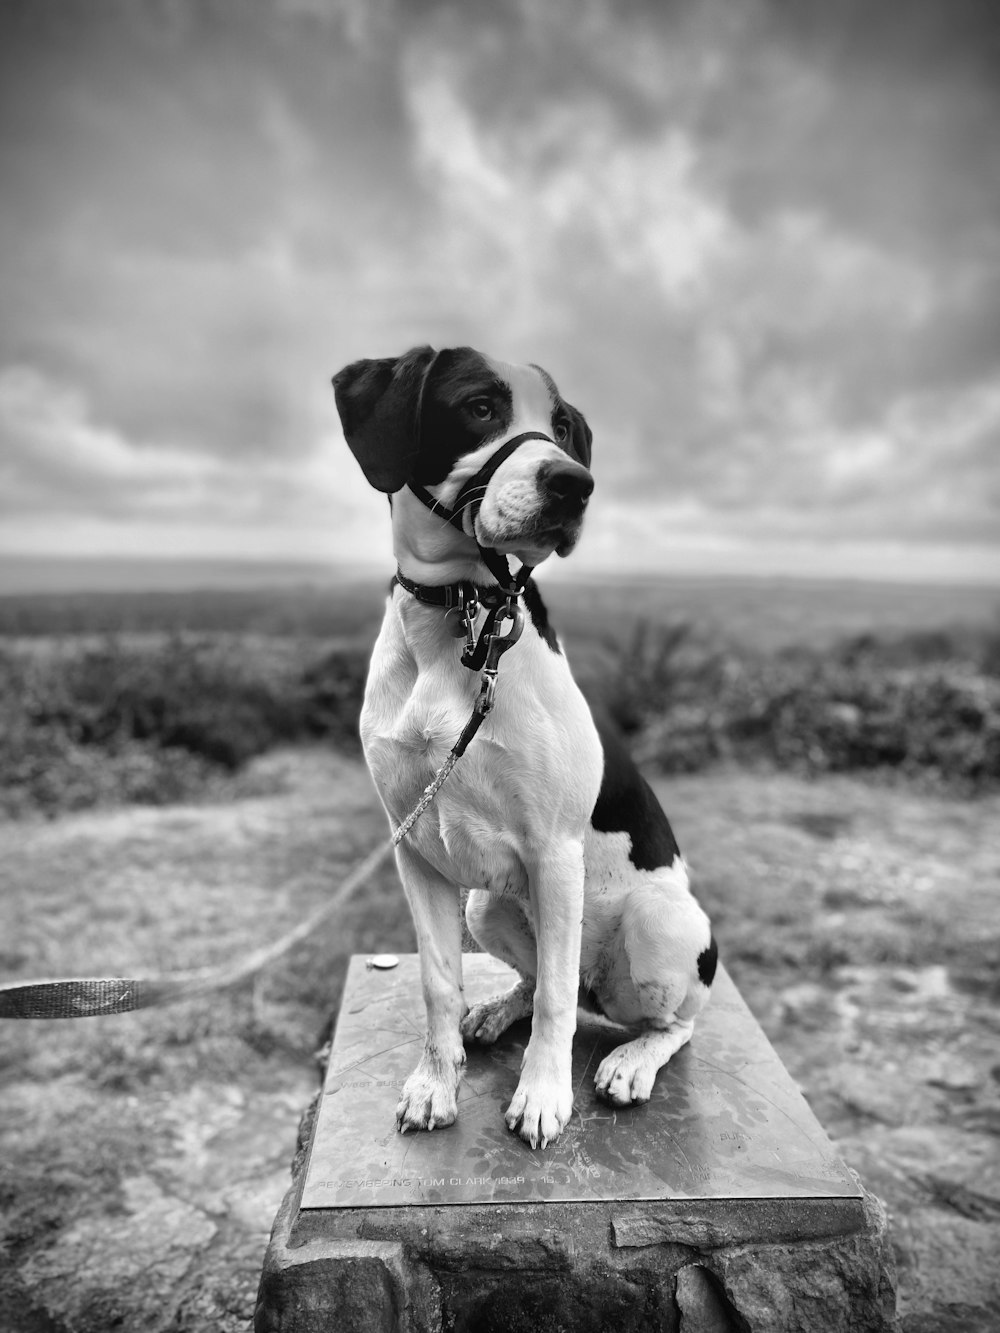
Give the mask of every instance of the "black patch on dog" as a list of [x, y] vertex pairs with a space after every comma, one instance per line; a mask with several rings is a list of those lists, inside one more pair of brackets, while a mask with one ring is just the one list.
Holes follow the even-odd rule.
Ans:
[[417, 410], [425, 377], [436, 356], [431, 346], [415, 347], [399, 358], [365, 359], [347, 365], [333, 377], [335, 396], [347, 442], [372, 487], [390, 494], [402, 488], [410, 475], [418, 446]]
[[552, 652], [562, 655], [556, 634], [548, 618], [548, 613], [535, 582], [529, 578], [523, 592], [523, 602], [534, 627]]
[[[509, 431], [513, 415], [511, 386], [499, 379], [482, 356], [471, 347], [441, 350], [431, 367], [424, 385], [419, 424], [419, 449], [413, 471], [413, 479], [425, 487], [441, 483], [449, 476], [457, 459]], [[470, 409], [470, 400], [488, 399], [493, 416], [483, 421]]]
[[711, 986], [716, 973], [718, 957], [718, 951], [716, 939], [712, 936], [708, 947], [699, 954], [697, 961], [698, 978], [706, 987]]
[[593, 716], [604, 751], [604, 768], [600, 792], [591, 819], [592, 827], [599, 832], [627, 832], [631, 841], [629, 859], [638, 870], [650, 870], [670, 866], [680, 853], [670, 824], [651, 788], [639, 772], [609, 717], [601, 708], [593, 708]]
[[578, 1006], [586, 1012], [593, 1013], [603, 1017], [607, 1016], [597, 992], [592, 988], [581, 985], [578, 991]]
[[[563, 399], [551, 375], [542, 367], [532, 363], [532, 367], [539, 372], [550, 391], [554, 401], [552, 416], [553, 437], [562, 449], [572, 458], [586, 468], [590, 468], [592, 449], [592, 432], [582, 413]], [[558, 437], [560, 424], [566, 428], [566, 436], [560, 441]]]

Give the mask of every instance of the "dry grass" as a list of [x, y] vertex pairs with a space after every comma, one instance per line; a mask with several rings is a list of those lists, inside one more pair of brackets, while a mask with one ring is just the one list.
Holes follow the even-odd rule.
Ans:
[[[103, 1333], [109, 1328], [231, 1331], [246, 1328], [270, 1222], [287, 1182], [297, 1120], [314, 1089], [314, 1056], [335, 1011], [348, 957], [354, 950], [413, 947], [408, 913], [388, 869], [330, 927], [247, 990], [157, 1011], [80, 1022], [8, 1024], [0, 1032], [3, 1116], [0, 1120], [0, 1201], [6, 1262], [0, 1286], [0, 1329], [64, 1329]], [[327, 754], [270, 755], [202, 804], [69, 815], [53, 823], [32, 821], [0, 825], [0, 934], [3, 976], [125, 973], [208, 964], [237, 956], [272, 938], [322, 901], [352, 863], [381, 835], [383, 822], [360, 764]]]
[[[836, 778], [817, 783], [788, 775], [764, 777], [727, 771], [658, 783], [715, 924], [728, 967], [830, 1131], [891, 1207], [903, 1276], [904, 1308], [911, 1333], [987, 1328], [957, 1304], [947, 1266], [958, 1226], [967, 1255], [981, 1258], [1000, 1236], [1000, 1190], [982, 1164], [1000, 1129], [996, 1011], [998, 854], [987, 829], [1000, 825], [1000, 799], [967, 802]], [[242, 994], [155, 1012], [67, 1024], [8, 1025], [0, 1034], [4, 1107], [2, 1141], [7, 1310], [41, 1311], [53, 1322], [6, 1326], [102, 1333], [109, 1327], [215, 1333], [245, 1328], [270, 1219], [285, 1184], [297, 1117], [315, 1084], [312, 1057], [335, 1009], [349, 953], [413, 948], [411, 925], [393, 873], [387, 870], [338, 920]], [[7, 976], [194, 965], [240, 954], [310, 911], [384, 828], [361, 763], [315, 749], [264, 756], [211, 801], [161, 809], [127, 809], [8, 824], [0, 832], [0, 930]], [[961, 1272], [971, 1309], [1000, 1313], [1000, 1291], [987, 1263]]]

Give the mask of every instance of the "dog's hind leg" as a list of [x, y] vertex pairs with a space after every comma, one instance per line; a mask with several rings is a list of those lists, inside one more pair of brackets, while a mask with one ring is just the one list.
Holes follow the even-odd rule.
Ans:
[[457, 1114], [457, 1092], [465, 1057], [459, 1026], [465, 1007], [462, 984], [460, 895], [456, 887], [434, 869], [411, 848], [402, 843], [397, 849], [397, 862], [415, 926], [419, 951], [423, 995], [426, 1009], [426, 1035], [423, 1053], [415, 1070], [406, 1081], [395, 1113], [400, 1131], [432, 1129], [453, 1123]]
[[595, 1086], [598, 1095], [617, 1106], [624, 1106], [649, 1101], [657, 1073], [690, 1038], [694, 1027], [693, 1020], [676, 1020], [660, 1029], [650, 1028], [632, 1040], [617, 1047], [600, 1065], [595, 1076]]
[[658, 1071], [691, 1039], [695, 1018], [708, 1000], [715, 969], [715, 947], [708, 918], [686, 888], [686, 877], [676, 871], [659, 885], [650, 883], [632, 892], [626, 904], [616, 945], [615, 989], [604, 1008], [608, 1018], [642, 1030], [635, 1038], [615, 1048], [600, 1065], [595, 1076], [596, 1093], [614, 1105], [622, 1106], [649, 1101]]
[[483, 890], [474, 890], [469, 897], [466, 909], [466, 921], [473, 938], [487, 952], [505, 962], [519, 973], [521, 980], [511, 988], [471, 1007], [462, 1022], [461, 1030], [464, 1040], [490, 1045], [512, 1024], [532, 1014], [537, 965], [534, 935], [524, 908], [518, 900], [498, 898]]

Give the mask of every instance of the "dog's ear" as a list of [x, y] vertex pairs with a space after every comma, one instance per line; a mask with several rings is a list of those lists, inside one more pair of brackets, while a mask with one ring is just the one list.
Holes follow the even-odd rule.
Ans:
[[583, 414], [576, 408], [564, 400], [564, 404], [572, 423], [570, 445], [570, 453], [586, 467], [590, 467], [592, 448], [592, 432]]
[[392, 494], [401, 489], [410, 477], [419, 447], [419, 416], [424, 380], [436, 353], [430, 346], [413, 348], [401, 357], [361, 360], [348, 365], [333, 377], [335, 396], [346, 440], [370, 484], [378, 490]]

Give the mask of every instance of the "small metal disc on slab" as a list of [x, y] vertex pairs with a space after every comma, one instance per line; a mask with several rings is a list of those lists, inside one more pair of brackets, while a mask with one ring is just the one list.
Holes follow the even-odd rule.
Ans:
[[389, 970], [398, 966], [400, 960], [395, 954], [380, 954], [370, 957], [367, 961], [367, 967], [382, 970]]

